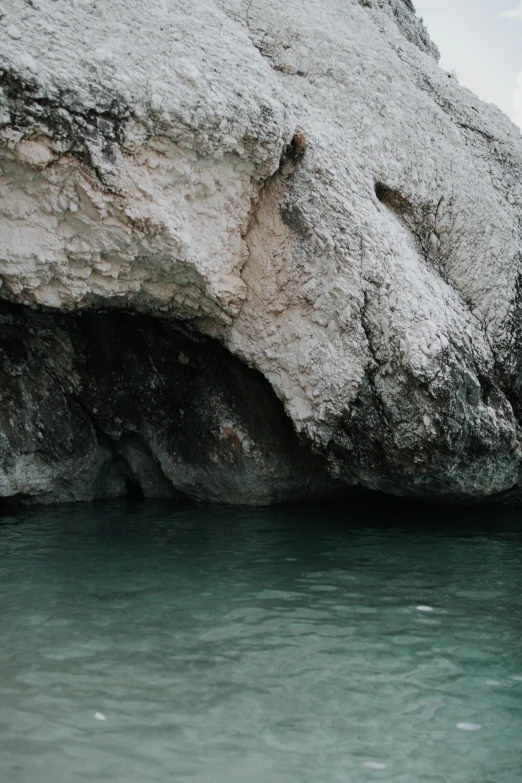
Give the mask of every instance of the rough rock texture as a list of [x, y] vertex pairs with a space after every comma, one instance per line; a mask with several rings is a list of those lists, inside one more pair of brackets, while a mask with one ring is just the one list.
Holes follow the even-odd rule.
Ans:
[[[324, 493], [355, 484], [399, 494], [469, 499], [518, 495], [521, 459], [521, 403], [522, 141], [519, 130], [497, 109], [483, 104], [437, 66], [437, 52], [408, 0], [241, 0], [132, 0], [2, 0], [0, 27], [0, 296], [22, 305], [68, 311], [89, 308], [118, 308], [191, 324], [191, 331], [217, 338], [239, 360], [262, 373], [282, 403], [303, 447], [283, 445], [272, 427], [284, 479], [271, 469], [260, 416], [247, 412], [249, 393], [236, 399], [237, 420], [259, 450], [257, 467], [215, 471], [192, 456], [179, 474], [164, 467], [190, 446], [161, 435], [160, 399], [147, 394], [154, 378], [145, 370], [130, 421], [139, 430], [142, 447], [158, 461], [170, 487], [198, 497], [259, 502]], [[59, 482], [59, 457], [47, 472], [26, 467], [38, 451], [34, 437], [21, 447], [19, 425], [10, 429], [4, 418], [2, 495], [99, 496], [114, 490], [98, 488], [95, 468], [77, 493], [66, 470]], [[94, 460], [103, 461], [104, 437], [121, 440], [116, 401], [96, 423], [88, 403], [90, 427], [102, 429]], [[140, 334], [159, 329], [177, 356], [179, 328], [140, 321]], [[53, 370], [53, 394], [70, 383], [73, 361], [65, 347], [62, 371]], [[59, 316], [46, 315], [58, 342], [66, 344]], [[121, 488], [132, 471], [129, 459], [119, 471]], [[107, 352], [117, 337], [106, 327]], [[88, 389], [87, 365], [77, 370]], [[19, 337], [26, 346], [34, 339], [28, 331]], [[86, 353], [75, 342], [74, 357]], [[223, 367], [234, 361], [223, 351]]]

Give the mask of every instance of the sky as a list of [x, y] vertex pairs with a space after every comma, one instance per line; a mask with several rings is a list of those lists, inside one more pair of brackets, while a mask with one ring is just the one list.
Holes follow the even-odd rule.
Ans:
[[496, 104], [522, 128], [522, 0], [413, 0], [418, 14], [423, 18], [431, 37], [441, 51], [441, 66], [448, 71], [455, 70], [461, 84], [471, 89], [483, 100]]

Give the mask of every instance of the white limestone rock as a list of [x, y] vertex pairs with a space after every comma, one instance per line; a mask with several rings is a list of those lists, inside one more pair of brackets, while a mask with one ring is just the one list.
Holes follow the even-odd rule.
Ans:
[[520, 277], [522, 269], [522, 140], [519, 130], [494, 106], [486, 106], [437, 65], [438, 54], [408, 0], [210, 0], [132, 0], [2, 0], [0, 59], [0, 296], [20, 304], [66, 310], [97, 307], [123, 308], [191, 322], [198, 331], [218, 338], [231, 352], [267, 377], [304, 443], [327, 460], [332, 480], [402, 494], [464, 498], [516, 496], [520, 475]]

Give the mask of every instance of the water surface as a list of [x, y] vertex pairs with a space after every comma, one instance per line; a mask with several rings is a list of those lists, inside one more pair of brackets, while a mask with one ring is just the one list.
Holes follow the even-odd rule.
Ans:
[[370, 504], [332, 508], [244, 510], [149, 502], [142, 504], [109, 503], [5, 513], [0, 519], [0, 775], [2, 783], [323, 783], [378, 781], [398, 783], [520, 783], [522, 776], [522, 511], [422, 509]]

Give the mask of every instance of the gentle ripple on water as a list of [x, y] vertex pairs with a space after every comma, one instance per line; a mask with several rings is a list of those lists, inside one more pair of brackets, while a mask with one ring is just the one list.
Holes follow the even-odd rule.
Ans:
[[188, 783], [365, 783], [520, 783], [522, 779], [522, 513], [508, 510], [454, 511], [368, 504], [342, 508], [238, 510], [150, 502], [133, 505], [114, 503], [25, 511], [0, 517], [0, 783]]

